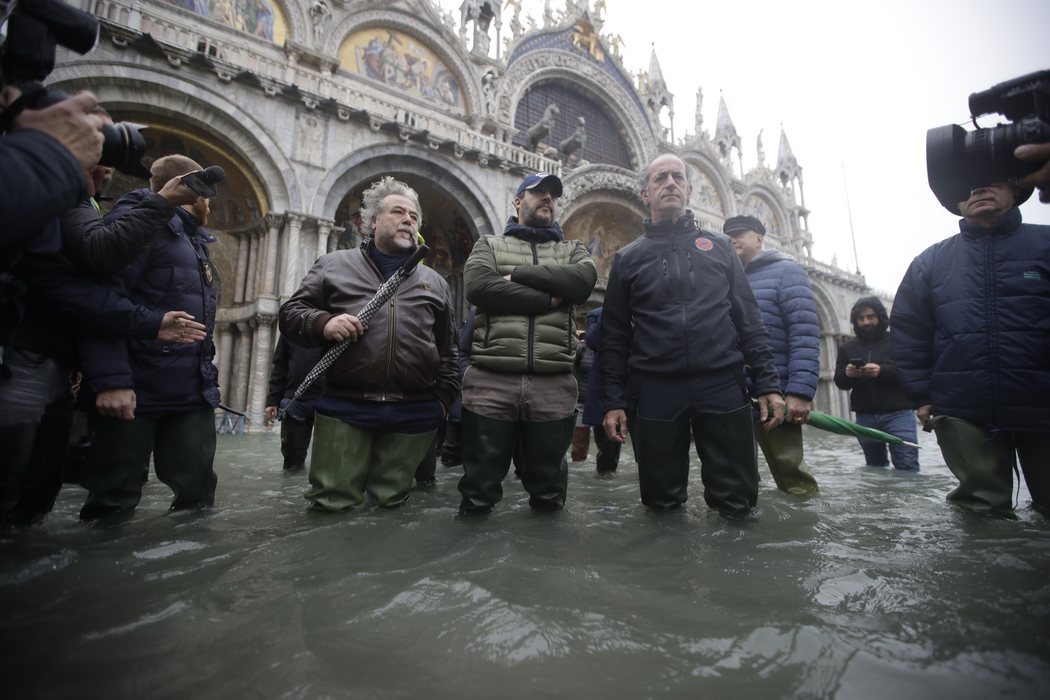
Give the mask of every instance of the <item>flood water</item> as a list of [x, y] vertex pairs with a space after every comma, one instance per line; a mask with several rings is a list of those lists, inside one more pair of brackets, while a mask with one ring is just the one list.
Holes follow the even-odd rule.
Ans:
[[306, 474], [283, 474], [277, 435], [220, 436], [218, 506], [207, 514], [166, 513], [170, 492], [152, 477], [136, 515], [120, 526], [81, 525], [76, 518], [84, 491], [67, 485], [47, 523], [29, 532], [0, 534], [0, 686], [5, 698], [531, 698], [539, 696], [591, 698], [1047, 698], [1050, 670], [1050, 521], [1033, 511], [1022, 485], [1016, 518], [972, 514], [947, 505], [943, 498], [954, 484], [930, 435], [922, 435], [922, 475], [909, 478], [866, 467], [855, 441], [806, 428], [807, 459], [823, 490], [808, 501], [779, 493], [765, 477], [756, 516], [742, 523], [722, 519], [703, 505], [698, 470], [692, 472], [690, 500], [683, 512], [655, 515], [641, 507], [631, 451], [612, 480], [596, 478], [592, 458], [571, 466], [569, 508], [552, 516], [531, 513], [519, 484], [509, 478], [506, 498], [488, 518], [464, 519], [456, 516], [458, 469], [439, 470], [437, 487], [415, 493], [406, 508], [325, 515], [306, 511]]

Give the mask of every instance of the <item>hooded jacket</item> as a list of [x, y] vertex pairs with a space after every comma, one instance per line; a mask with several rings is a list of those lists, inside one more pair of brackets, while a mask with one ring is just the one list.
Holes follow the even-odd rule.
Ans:
[[959, 233], [928, 248], [912, 262], [896, 294], [892, 312], [893, 354], [905, 391], [916, 406], [932, 404], [934, 414], [958, 417], [989, 428], [1025, 432], [1046, 432], [1050, 423], [1050, 338], [1050, 226], [1023, 224], [1019, 210], [1015, 207], [997, 220], [990, 231], [962, 220]]
[[[857, 337], [845, 341], [838, 349], [834, 381], [840, 389], [851, 391], [850, 398], [851, 409], [858, 413], [885, 413], [914, 408], [901, 387], [899, 376], [892, 355], [891, 340], [887, 311], [879, 297], [870, 296], [858, 299], [852, 307], [850, 319]], [[873, 363], [880, 365], [879, 375], [875, 377], [846, 377], [846, 368], [851, 360], [861, 360], [864, 364]], [[879, 322], [872, 338], [864, 337], [857, 325], [857, 318], [861, 310], [866, 308], [874, 309]]]
[[776, 250], [763, 250], [745, 268], [746, 275], [761, 310], [762, 319], [770, 338], [781, 391], [811, 401], [819, 383], [820, 361], [819, 323], [811, 285], [805, 271], [786, 253]]
[[[472, 364], [494, 372], [549, 374], [572, 372], [576, 347], [574, 306], [587, 300], [597, 280], [597, 270], [587, 250], [580, 241], [565, 240], [557, 222], [550, 228], [533, 228], [519, 224], [516, 217], [510, 217], [503, 236], [484, 236], [477, 241], [464, 267], [464, 285], [467, 300], [477, 307], [471, 357]], [[552, 297], [559, 297], [563, 303], [551, 308]]]
[[756, 395], [780, 393], [780, 383], [775, 367], [768, 333], [763, 325], [759, 307], [731, 241], [726, 235], [698, 229], [691, 211], [675, 222], [645, 223], [645, 234], [617, 252], [610, 274], [602, 318], [599, 366], [605, 386], [605, 411], [628, 407], [627, 376], [661, 375], [667, 377], [691, 377], [718, 370], [749, 367]]

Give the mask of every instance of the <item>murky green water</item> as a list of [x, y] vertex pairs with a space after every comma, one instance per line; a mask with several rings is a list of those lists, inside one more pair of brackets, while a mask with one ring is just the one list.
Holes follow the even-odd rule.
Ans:
[[1016, 520], [964, 513], [943, 502], [953, 483], [930, 436], [923, 435], [923, 475], [909, 478], [866, 468], [853, 440], [807, 430], [807, 457], [822, 486], [821, 496], [804, 501], [778, 493], [766, 478], [754, 520], [730, 523], [705, 509], [694, 470], [692, 496], [684, 512], [655, 516], [639, 505], [634, 463], [627, 459], [613, 480], [597, 479], [592, 461], [572, 466], [569, 510], [549, 516], [532, 515], [518, 483], [508, 481], [508, 496], [490, 518], [456, 518], [458, 470], [439, 470], [439, 484], [396, 511], [369, 510], [336, 516], [309, 513], [301, 497], [307, 477], [281, 473], [277, 436], [220, 437], [218, 506], [208, 514], [167, 514], [168, 490], [152, 480], [135, 518], [119, 527], [87, 526], [75, 521], [84, 493], [68, 486], [45, 527], [26, 533], [0, 535], [0, 665], [6, 698], [530, 698], [538, 696], [589, 698], [707, 697], [718, 698], [1046, 698], [1050, 672], [1050, 522], [1031, 510], [1023, 486]]

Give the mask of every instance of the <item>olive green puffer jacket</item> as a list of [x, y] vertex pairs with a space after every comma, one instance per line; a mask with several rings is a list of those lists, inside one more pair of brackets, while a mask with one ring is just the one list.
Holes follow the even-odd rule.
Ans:
[[[477, 309], [471, 359], [472, 364], [495, 372], [549, 374], [572, 372], [575, 348], [575, 306], [587, 300], [597, 280], [596, 266], [580, 241], [548, 241], [537, 243], [511, 235], [485, 236], [477, 241], [465, 265], [464, 278], [466, 297]], [[521, 227], [513, 219], [508, 231]]]

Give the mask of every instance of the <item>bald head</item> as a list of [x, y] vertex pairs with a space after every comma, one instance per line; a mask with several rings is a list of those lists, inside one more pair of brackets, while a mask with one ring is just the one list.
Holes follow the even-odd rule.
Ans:
[[664, 154], [652, 161], [643, 173], [643, 180], [641, 194], [644, 204], [649, 208], [651, 221], [656, 222], [666, 220], [674, 221], [684, 215], [693, 189], [689, 181], [688, 170], [682, 159], [670, 154]]

